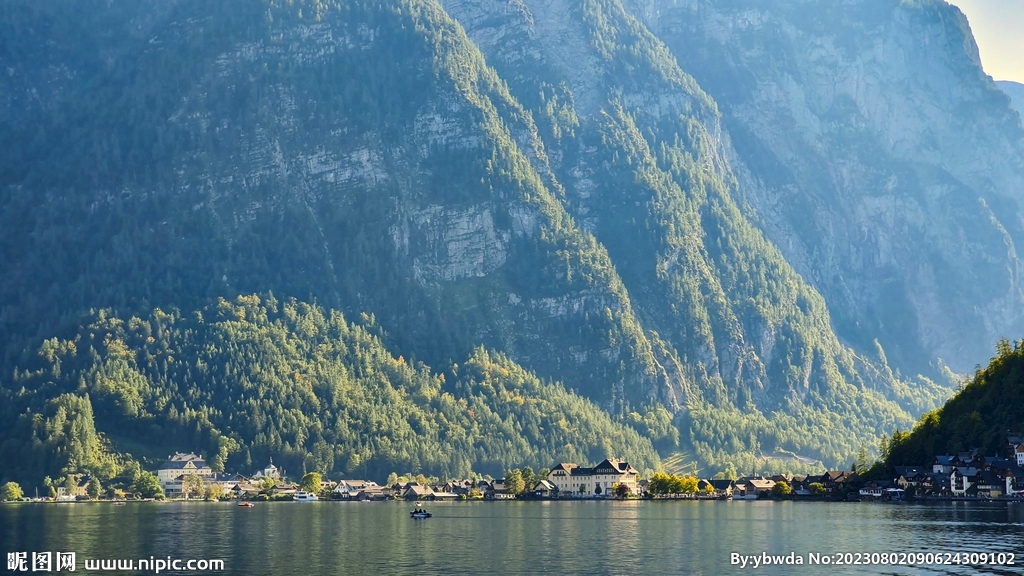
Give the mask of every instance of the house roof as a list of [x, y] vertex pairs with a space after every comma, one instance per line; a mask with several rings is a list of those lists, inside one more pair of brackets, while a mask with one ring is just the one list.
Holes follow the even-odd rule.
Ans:
[[709, 482], [715, 490], [727, 490], [734, 486], [734, 481], [727, 479], [711, 479]]
[[639, 472], [627, 462], [614, 458], [607, 458], [592, 469], [592, 474], [624, 474], [637, 473]]
[[1001, 486], [1003, 483], [1003, 479], [993, 472], [986, 470], [978, 473], [976, 483], [980, 485], [996, 485]]
[[951, 465], [955, 457], [951, 455], [936, 455], [934, 462], [935, 464], [944, 465]]
[[171, 469], [183, 469], [188, 467], [203, 468], [208, 467], [203, 459], [193, 453], [186, 454], [182, 453], [177, 453], [171, 457], [159, 468], [164, 470]]
[[551, 472], [559, 471], [560, 470], [565, 472], [571, 474], [573, 469], [578, 468], [578, 465], [574, 463], [568, 463], [564, 462], [560, 463], [551, 469]]
[[918, 466], [895, 466], [894, 469], [897, 476], [901, 476], [905, 478], [910, 478], [925, 473], [925, 468]]
[[549, 491], [557, 489], [552, 483], [546, 480], [540, 480], [533, 488], [534, 491]]

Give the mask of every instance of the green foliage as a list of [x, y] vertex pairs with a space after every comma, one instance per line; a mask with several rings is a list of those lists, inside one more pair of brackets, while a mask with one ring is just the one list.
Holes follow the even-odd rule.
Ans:
[[181, 492], [183, 497], [187, 499], [194, 497], [200, 497], [204, 495], [206, 490], [205, 482], [202, 477], [196, 474], [186, 474], [183, 479]]
[[[37, 392], [19, 397], [20, 421], [40, 419], [39, 431], [51, 440], [34, 444], [25, 461], [42, 465], [11, 470], [23, 476], [54, 474], [63, 469], [87, 470], [129, 458], [117, 453], [117, 442], [106, 443], [104, 433], [150, 447], [159, 454], [184, 449], [219, 455], [229, 471], [271, 457], [289, 470], [312, 464], [319, 470], [382, 477], [396, 468], [460, 478], [476, 470], [493, 473], [523, 462], [591, 461], [621, 455], [644, 467], [657, 467], [658, 458], [650, 443], [631, 428], [616, 422], [594, 404], [556, 384], [546, 384], [502, 355], [477, 349], [466, 362], [439, 373], [392, 355], [365, 329], [347, 322], [340, 313], [292, 300], [283, 303], [270, 296], [242, 296], [231, 302], [224, 300], [189, 315], [155, 309], [146, 317], [122, 318], [108, 311], [97, 311], [70, 341], [74, 346], [44, 346], [38, 371], [19, 374], [19, 384]], [[52, 410], [50, 421], [35, 414], [34, 405]], [[102, 419], [92, 417], [90, 397]]]
[[139, 494], [143, 498], [153, 498], [161, 500], [165, 497], [164, 493], [155, 474], [145, 471], [140, 471], [131, 486], [131, 492]]
[[321, 491], [322, 475], [318, 472], [309, 472], [303, 476], [299, 485], [299, 489], [303, 491], [309, 492], [317, 495]]
[[826, 489], [824, 485], [819, 482], [813, 482], [808, 485], [808, 489], [812, 494], [817, 495], [821, 495], [825, 493]]
[[653, 495], [690, 494], [695, 494], [698, 490], [698, 478], [691, 476], [686, 476], [670, 475], [663, 472], [657, 472], [650, 478], [648, 486], [648, 492]]
[[784, 481], [780, 481], [775, 484], [772, 488], [772, 495], [778, 498], [786, 498], [792, 495], [792, 490], [788, 483]]
[[3, 501], [15, 501], [23, 499], [23, 492], [19, 484], [10, 480], [0, 488], [0, 493]]
[[[475, 469], [496, 474], [522, 464], [626, 457], [642, 470], [659, 468], [656, 452], [687, 449], [709, 467], [817, 469], [846, 457], [858, 443], [911, 420], [946, 392], [939, 384], [899, 381], [883, 358], [868, 361], [837, 341], [824, 300], [793, 270], [745, 212], [719, 146], [719, 109], [657, 39], [616, 0], [586, 0], [565, 17], [578, 19], [601, 63], [595, 111], [577, 111], [572, 79], [530, 56], [518, 64], [488, 63], [460, 26], [433, 0], [217, 4], [186, 0], [155, 13], [144, 4], [89, 2], [35, 6], [16, 0], [1, 6], [0, 34], [36, 65], [74, 71], [17, 125], [0, 124], [11, 153], [0, 157], [0, 455], [3, 479], [89, 472], [105, 482], [171, 451], [189, 449], [208, 454], [214, 470], [243, 470], [272, 455], [291, 469], [381, 477], [393, 469], [458, 477]], [[488, 265], [477, 268], [476, 247], [460, 255], [447, 235], [468, 225], [468, 244], [482, 240]], [[250, 295], [271, 291], [326, 303], [326, 307]], [[571, 198], [573, 184], [595, 183], [591, 203]], [[643, 94], [673, 95], [654, 107], [635, 104]], [[356, 327], [339, 311], [368, 311]], [[490, 66], [525, 66], [505, 74]]]
[[224, 496], [224, 490], [221, 484], [217, 483], [211, 483], [206, 486], [206, 489], [204, 495], [204, 499], [209, 500], [218, 500]]
[[884, 460], [887, 466], [929, 464], [936, 454], [948, 454], [979, 447], [984, 454], [1004, 454], [1008, 433], [1019, 434], [1024, 423], [1024, 388], [1020, 385], [1024, 376], [1024, 340], [1012, 343], [1003, 338], [996, 346], [997, 354], [984, 369], [979, 368], [962, 389], [942, 407], [922, 416], [911, 432], [895, 429], [888, 441], [888, 457]]
[[516, 469], [508, 470], [504, 477], [504, 484], [508, 493], [515, 495], [517, 495], [523, 492], [525, 488], [525, 483], [521, 471]]
[[89, 481], [87, 487], [87, 492], [88, 496], [92, 499], [98, 499], [102, 491], [102, 487], [98, 477], [92, 476]]

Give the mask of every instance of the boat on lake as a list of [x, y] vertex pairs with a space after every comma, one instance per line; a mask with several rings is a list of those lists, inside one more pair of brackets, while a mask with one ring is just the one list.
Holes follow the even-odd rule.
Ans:
[[293, 501], [300, 502], [307, 502], [318, 501], [318, 497], [314, 494], [310, 492], [298, 491], [293, 496]]
[[250, 508], [255, 506], [255, 504], [251, 502], [247, 501], [243, 501], [238, 504], [239, 507], [245, 507]]
[[422, 508], [422, 502], [417, 502], [416, 508], [412, 511], [410, 513], [411, 518], [416, 519], [423, 519], [432, 517], [431, 513]]

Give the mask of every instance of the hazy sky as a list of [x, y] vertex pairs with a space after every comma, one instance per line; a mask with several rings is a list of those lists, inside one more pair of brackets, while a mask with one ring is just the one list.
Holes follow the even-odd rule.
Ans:
[[1024, 83], [1024, 0], [946, 0], [960, 8], [968, 18], [978, 46], [985, 72], [997, 80], [1012, 80]]

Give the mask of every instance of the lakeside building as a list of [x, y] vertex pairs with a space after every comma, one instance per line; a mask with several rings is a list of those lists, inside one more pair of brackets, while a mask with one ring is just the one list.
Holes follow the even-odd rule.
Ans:
[[273, 459], [270, 457], [268, 465], [261, 470], [255, 472], [252, 477], [255, 482], [258, 482], [265, 478], [268, 478], [274, 480], [281, 480], [282, 478], [280, 471], [273, 463]]
[[185, 476], [190, 474], [199, 476], [203, 479], [204, 483], [210, 481], [214, 476], [214, 471], [201, 457], [193, 453], [177, 453], [173, 456], [169, 456], [167, 461], [158, 469], [157, 474], [159, 484], [168, 497], [175, 497], [181, 494], [183, 480]]
[[625, 485], [631, 493], [638, 494], [638, 487], [637, 483], [638, 471], [627, 462], [617, 459], [606, 459], [593, 468], [581, 467], [574, 463], [560, 463], [550, 470], [547, 480], [558, 489], [559, 494], [578, 497], [613, 495], [615, 485]]

